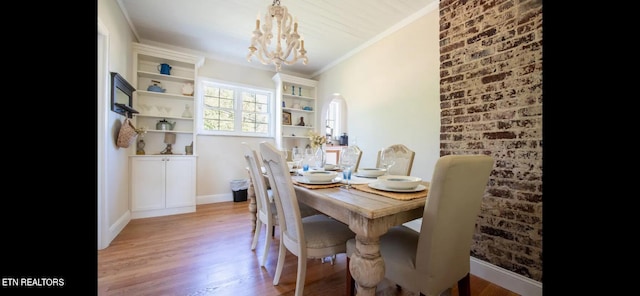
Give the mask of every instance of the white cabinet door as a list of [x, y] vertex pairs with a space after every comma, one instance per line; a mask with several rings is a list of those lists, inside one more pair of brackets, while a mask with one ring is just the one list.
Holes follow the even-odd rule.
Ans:
[[167, 159], [166, 164], [166, 207], [168, 208], [190, 206], [195, 206], [195, 159], [192, 157], [175, 157]]
[[165, 157], [134, 157], [132, 160], [131, 178], [132, 182], [131, 195], [132, 201], [132, 211], [142, 211], [149, 210], [164, 209], [165, 207]]

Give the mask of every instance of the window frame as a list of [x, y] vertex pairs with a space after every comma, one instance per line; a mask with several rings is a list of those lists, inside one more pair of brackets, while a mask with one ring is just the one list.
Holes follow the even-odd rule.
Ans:
[[[266, 88], [238, 83], [203, 77], [198, 80], [198, 96], [197, 100], [198, 108], [198, 113], [196, 117], [197, 135], [218, 136], [231, 136], [256, 137], [273, 138], [275, 134], [275, 129], [277, 122], [275, 116], [275, 89]], [[205, 108], [204, 103], [205, 92], [204, 89], [208, 86], [228, 88], [234, 90], [234, 101], [235, 127], [234, 131], [213, 131], [204, 129], [204, 111], [208, 108]], [[267, 133], [242, 132], [242, 100], [241, 95], [243, 91], [259, 94], [263, 94], [268, 96], [268, 111], [269, 125]]]

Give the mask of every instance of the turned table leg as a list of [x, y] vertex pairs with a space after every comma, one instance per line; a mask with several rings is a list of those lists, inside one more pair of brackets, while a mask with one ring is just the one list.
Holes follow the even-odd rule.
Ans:
[[367, 295], [372, 296], [376, 294], [376, 286], [384, 279], [385, 267], [384, 262], [379, 251], [379, 238], [368, 238], [360, 235], [356, 235], [356, 250], [350, 259], [350, 271], [356, 283], [356, 296]]
[[247, 192], [248, 197], [249, 201], [248, 207], [251, 218], [252, 223], [252, 227], [251, 228], [252, 232], [255, 232], [256, 228], [257, 212], [256, 197], [253, 185], [253, 184], [250, 177], [249, 180], [249, 184]]
[[385, 269], [385, 264], [380, 253], [380, 236], [388, 231], [389, 225], [385, 219], [372, 220], [353, 214], [350, 215], [350, 229], [356, 233], [356, 249], [350, 258], [349, 270], [356, 283], [356, 295], [360, 296], [364, 295], [371, 296], [375, 296], [377, 285], [384, 279]]

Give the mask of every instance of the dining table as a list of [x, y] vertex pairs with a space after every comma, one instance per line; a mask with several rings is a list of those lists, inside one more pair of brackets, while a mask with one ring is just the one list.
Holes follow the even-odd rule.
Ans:
[[[386, 233], [390, 228], [422, 217], [428, 191], [429, 182], [422, 182], [420, 187], [425, 190], [406, 192], [394, 192], [372, 188], [369, 183], [374, 182], [375, 178], [362, 178], [354, 177], [350, 188], [345, 187], [344, 180], [332, 184], [312, 185], [299, 182], [298, 177], [292, 176], [295, 190], [298, 201], [304, 203], [329, 216], [348, 225], [351, 230], [356, 234], [356, 250], [350, 257], [350, 271], [352, 276], [357, 284], [356, 295], [376, 295], [376, 286], [384, 280], [385, 270], [385, 264], [380, 252], [380, 237]], [[255, 206], [255, 195], [250, 191], [249, 196]], [[249, 205], [250, 212], [254, 208]]]

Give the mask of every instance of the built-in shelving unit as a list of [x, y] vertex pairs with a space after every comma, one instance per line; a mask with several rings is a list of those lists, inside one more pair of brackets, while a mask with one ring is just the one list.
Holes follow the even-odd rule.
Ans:
[[[198, 69], [205, 60], [201, 57], [143, 44], [133, 43], [134, 84], [137, 90], [133, 97], [133, 106], [140, 113], [134, 114], [134, 125], [138, 128], [143, 128], [147, 131], [136, 139], [136, 145], [132, 145], [130, 166], [131, 170], [131, 204], [132, 218], [140, 218], [176, 214], [195, 211], [196, 199], [196, 121], [194, 120], [197, 110], [196, 98], [197, 92], [195, 88]], [[172, 129], [162, 129], [157, 127], [159, 122], [164, 120], [168, 121]], [[168, 153], [166, 139], [173, 139], [175, 135], [175, 143], [171, 145], [171, 153]], [[165, 64], [165, 70], [161, 71], [161, 64]]]
[[[314, 131], [319, 133], [320, 127], [316, 126], [317, 118], [317, 81], [279, 73], [272, 77], [276, 84], [276, 95], [277, 103], [279, 107], [276, 115], [278, 120], [276, 127], [276, 143], [279, 148], [283, 150], [290, 150], [294, 146], [305, 147], [309, 142], [309, 131]], [[299, 125], [301, 118], [303, 118], [304, 126]], [[290, 117], [290, 125], [285, 121]]]

